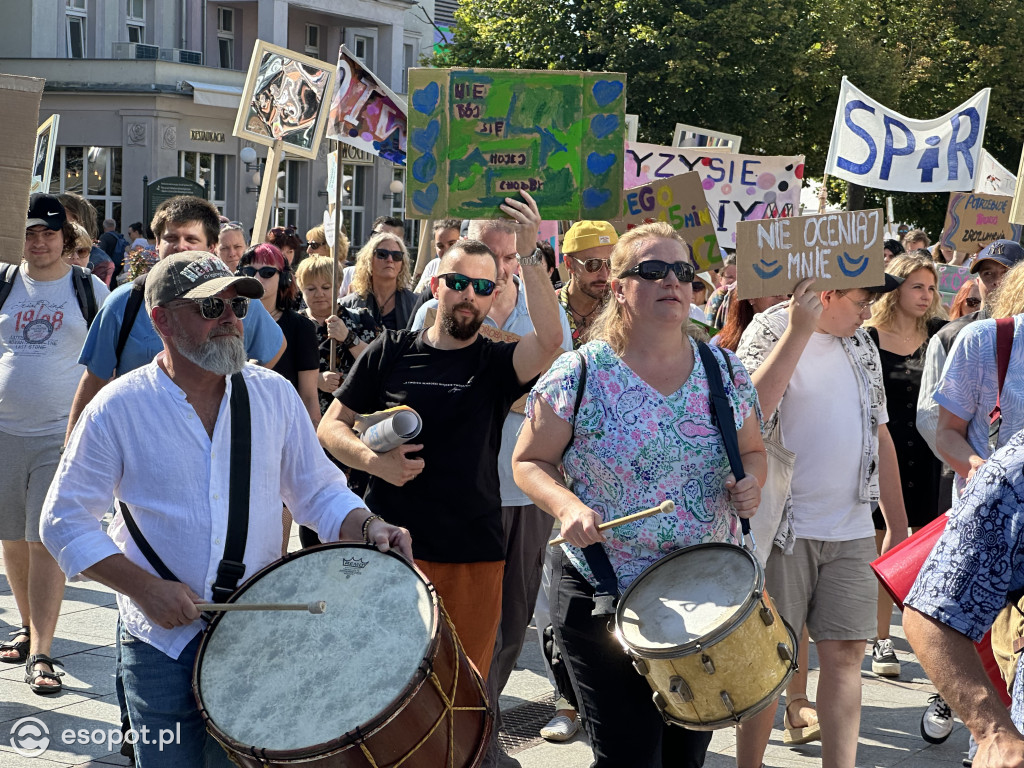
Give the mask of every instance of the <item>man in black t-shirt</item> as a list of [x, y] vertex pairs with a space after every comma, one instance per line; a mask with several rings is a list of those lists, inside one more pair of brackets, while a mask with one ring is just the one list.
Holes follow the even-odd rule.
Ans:
[[[371, 474], [366, 501], [385, 511], [397, 524], [409, 526], [416, 545], [417, 564], [436, 586], [467, 654], [485, 678], [488, 672], [500, 616], [504, 548], [497, 460], [503, 422], [511, 407], [559, 350], [562, 338], [557, 301], [548, 281], [542, 255], [534, 253], [540, 216], [533, 198], [522, 192], [523, 201], [507, 198], [501, 210], [517, 222], [516, 246], [534, 330], [515, 343], [492, 342], [477, 331], [490, 310], [497, 272], [494, 254], [481, 241], [461, 240], [446, 253], [432, 284], [440, 305], [433, 324], [422, 331], [385, 332], [359, 357], [317, 430], [322, 444], [341, 462]], [[357, 415], [401, 404], [414, 408], [424, 421], [416, 442], [379, 455], [364, 446], [352, 429]]]

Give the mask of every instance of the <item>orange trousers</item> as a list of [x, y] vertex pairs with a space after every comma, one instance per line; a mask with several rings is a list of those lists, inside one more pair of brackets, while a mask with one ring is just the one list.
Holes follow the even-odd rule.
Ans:
[[418, 560], [414, 562], [433, 584], [455, 628], [458, 637], [467, 655], [476, 667], [485, 681], [491, 665], [501, 614], [502, 584], [504, 561], [467, 563], [441, 563]]

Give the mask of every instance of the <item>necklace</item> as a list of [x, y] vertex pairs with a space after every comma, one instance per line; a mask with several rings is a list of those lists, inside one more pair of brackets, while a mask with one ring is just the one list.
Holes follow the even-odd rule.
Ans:
[[601, 306], [601, 302], [596, 302], [595, 305], [588, 313], [584, 314], [580, 312], [573, 307], [572, 303], [567, 290], [566, 297], [567, 303], [572, 313], [577, 316], [584, 325], [588, 324], [588, 318]]
[[374, 297], [377, 302], [379, 310], [381, 315], [387, 314], [385, 310], [395, 297], [397, 289], [392, 292], [388, 298], [382, 302], [377, 298], [376, 294], [374, 294]]

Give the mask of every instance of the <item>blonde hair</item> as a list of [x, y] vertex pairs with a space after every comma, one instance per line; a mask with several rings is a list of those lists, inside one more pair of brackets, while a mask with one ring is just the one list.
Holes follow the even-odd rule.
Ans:
[[[936, 290], [933, 295], [931, 303], [923, 315], [916, 320], [917, 332], [927, 335], [927, 323], [934, 318], [946, 319], [947, 315], [938, 288], [939, 276], [937, 266], [930, 257], [902, 254], [890, 260], [885, 269], [887, 274], [906, 279], [914, 273], [921, 270], [928, 271], [936, 280]], [[863, 324], [867, 327], [873, 327], [885, 330], [891, 327], [898, 311], [900, 288], [882, 295], [872, 307], [872, 316]]]
[[[642, 246], [651, 240], [664, 239], [676, 241], [682, 245], [684, 253], [689, 257], [692, 251], [684, 238], [666, 222], [657, 222], [638, 226], [620, 236], [610, 255], [610, 273], [616, 281], [627, 271], [636, 265], [640, 259]], [[622, 305], [611, 296], [596, 319], [589, 338], [593, 340], [602, 340], [609, 344], [617, 355], [621, 356], [625, 351], [630, 334], [629, 319]], [[687, 334], [688, 318], [681, 324], [681, 332], [684, 338]]]
[[374, 252], [382, 242], [389, 240], [397, 242], [403, 254], [401, 269], [397, 277], [396, 290], [407, 289], [411, 287], [411, 277], [408, 252], [400, 237], [389, 233], [374, 233], [357, 254], [355, 268], [351, 284], [351, 292], [358, 294], [362, 298], [366, 298], [372, 290], [372, 262], [375, 257]]
[[72, 250], [76, 250], [80, 248], [92, 250], [91, 249], [93, 242], [88, 232], [84, 226], [77, 222], [72, 222], [71, 225], [74, 228], [75, 238], [74, 246]]
[[332, 248], [330, 243], [327, 243], [325, 229], [321, 224], [307, 231], [306, 236], [307, 242], [311, 240], [324, 243], [326, 244], [332, 255], [338, 258], [341, 263], [347, 258], [350, 245], [350, 241], [344, 231], [338, 230], [336, 234], [336, 239], [335, 248]]
[[992, 306], [990, 317], [996, 319], [1011, 317], [1018, 314], [1024, 313], [1024, 261], [1011, 268], [1004, 276], [993, 298], [990, 298], [988, 303]]
[[[312, 255], [305, 258], [295, 270], [295, 281], [300, 290], [307, 284], [321, 281], [332, 282], [332, 259], [319, 255]], [[339, 278], [341, 271], [339, 268]]]

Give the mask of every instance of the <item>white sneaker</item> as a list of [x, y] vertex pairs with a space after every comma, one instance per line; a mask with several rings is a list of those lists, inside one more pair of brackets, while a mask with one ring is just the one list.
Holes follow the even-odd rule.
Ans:
[[949, 706], [939, 694], [933, 694], [929, 699], [929, 704], [921, 718], [920, 731], [923, 738], [930, 743], [937, 744], [942, 743], [950, 736], [954, 724], [952, 711]]
[[565, 715], [557, 714], [544, 727], [540, 729], [540, 736], [549, 741], [558, 742], [563, 742], [572, 738], [577, 732], [579, 728], [579, 717], [571, 718]]

